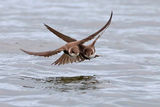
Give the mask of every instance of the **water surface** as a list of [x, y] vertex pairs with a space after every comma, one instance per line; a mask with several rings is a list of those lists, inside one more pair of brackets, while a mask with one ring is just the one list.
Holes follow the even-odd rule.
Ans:
[[[96, 106], [105, 107], [160, 107], [160, 89], [160, 38], [159, 34], [160, 28], [160, 13], [159, 1], [147, 0], [136, 0], [132, 1], [124, 0], [116, 0], [112, 1], [108, 0], [96, 0], [92, 1], [80, 0], [37, 0], [39, 1], [31, 0], [7, 0], [3, 1], [0, 1], [0, 27], [1, 25], [0, 34], [0, 105], [4, 107], [36, 107], [70, 106], [77, 107], [87, 106], [98, 107]], [[81, 39], [87, 36], [103, 26], [109, 18], [111, 10], [114, 13], [111, 25], [97, 42], [96, 47], [97, 53], [103, 56], [92, 60], [73, 64], [69, 64], [62, 66], [56, 66], [50, 65], [61, 55], [56, 55], [49, 58], [30, 56], [25, 54], [19, 50], [21, 48], [34, 51], [42, 51], [55, 49], [60, 46], [64, 45], [65, 43], [47, 30], [43, 24], [45, 23], [66, 34], [74, 38]]]

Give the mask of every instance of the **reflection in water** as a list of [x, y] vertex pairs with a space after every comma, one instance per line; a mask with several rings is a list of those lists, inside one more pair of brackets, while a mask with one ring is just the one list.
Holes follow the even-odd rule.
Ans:
[[58, 91], [62, 91], [77, 90], [83, 90], [92, 89], [96, 89], [99, 87], [97, 86], [99, 82], [96, 78], [96, 76], [82, 76], [66, 77], [49, 77], [42, 79], [44, 78], [36, 78], [30, 77], [26, 77], [22, 76], [24, 77], [19, 78], [25, 81], [26, 82], [31, 83], [26, 85], [23, 85], [23, 87], [30, 88], [41, 88], [54, 89]]

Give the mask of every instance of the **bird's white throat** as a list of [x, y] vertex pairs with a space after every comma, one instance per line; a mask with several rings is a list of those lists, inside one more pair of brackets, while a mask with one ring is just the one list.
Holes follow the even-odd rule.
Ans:
[[94, 58], [95, 56], [95, 52], [93, 55], [89, 56], [90, 58]]
[[75, 57], [79, 55], [80, 54], [77, 55], [73, 53], [71, 53], [70, 56]]

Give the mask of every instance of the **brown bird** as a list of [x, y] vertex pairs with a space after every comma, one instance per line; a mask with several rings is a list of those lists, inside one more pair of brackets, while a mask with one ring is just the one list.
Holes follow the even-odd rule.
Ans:
[[[82, 44], [82, 45], [79, 46], [84, 50], [81, 51], [81, 55], [86, 59], [89, 59], [94, 58], [99, 56], [100, 55], [95, 55], [95, 49], [94, 44], [95, 46], [96, 41], [100, 36], [94, 40], [93, 43], [89, 44], [91, 45], [86, 46]], [[47, 29], [60, 38], [68, 43], [70, 42], [77, 41], [77, 40], [66, 35], [61, 33], [53, 28], [45, 24], [43, 25], [45, 25]], [[91, 35], [95, 35], [95, 36], [99, 34], [100, 35], [102, 35], [106, 28], [110, 25], [113, 13], [112, 11], [111, 14], [109, 21], [108, 19], [108, 21], [100, 30], [93, 34]], [[102, 32], [101, 33], [101, 34], [98, 33]]]
[[[106, 28], [107, 28], [108, 25], [109, 27], [111, 20], [112, 16], [112, 12], [111, 15], [110, 19], [107, 23], [107, 24], [103, 26], [100, 30], [93, 34], [85, 38], [86, 39], [78, 40], [74, 39], [67, 36], [66, 37], [65, 41], [69, 42], [65, 45], [57, 49], [52, 51], [40, 52], [30, 52], [22, 49], [20, 49], [24, 52], [31, 55], [40, 56], [48, 57], [56, 54], [61, 52], [62, 51], [65, 53], [57, 60], [52, 64], [56, 64], [54, 65], [58, 64], [59, 65], [64, 64], [76, 62], [80, 62], [86, 59], [83, 53], [83, 52], [86, 47], [87, 46], [82, 45], [86, 42], [87, 42], [92, 39]], [[54, 33], [63, 35], [62, 33], [55, 31]], [[96, 41], [100, 36], [100, 35], [96, 38], [95, 43]], [[93, 44], [95, 44], [94, 41]]]
[[[67, 55], [67, 54], [64, 53], [59, 59], [57, 59], [53, 64], [55, 64], [55, 65], [57, 64], [60, 65], [60, 64], [66, 64], [69, 63], [69, 62], [72, 63], [72, 61], [74, 62], [80, 62], [85, 60], [90, 60], [91, 58], [99, 57], [99, 55], [96, 55], [95, 54], [90, 56], [89, 58], [88, 56], [85, 55], [90, 55], [91, 52], [95, 52], [95, 48], [94, 45], [97, 40], [101, 35], [99, 35], [93, 42], [92, 44], [84, 47], [84, 48], [83, 45], [79, 45], [80, 48], [79, 49], [80, 49], [80, 52], [78, 56], [72, 58], [72, 60], [71, 60], [70, 56]], [[84, 54], [84, 52], [88, 52], [88, 54], [87, 53], [86, 54]], [[68, 60], [71, 60], [71, 61], [68, 61]]]

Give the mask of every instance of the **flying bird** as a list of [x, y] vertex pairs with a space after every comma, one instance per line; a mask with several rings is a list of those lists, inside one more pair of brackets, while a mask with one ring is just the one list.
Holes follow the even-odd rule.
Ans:
[[[82, 45], [79, 45], [80, 49], [79, 47], [80, 50], [80, 54], [78, 56], [77, 55], [75, 59], [73, 56], [72, 61], [69, 61], [71, 58], [66, 54], [65, 53], [52, 64], [58, 65], [56, 64], [60, 65], [61, 64], [66, 64], [70, 62], [70, 63], [75, 62], [80, 62], [86, 60], [90, 60], [91, 58], [95, 58], [100, 56], [98, 55], [94, 55], [96, 54], [89, 56], [91, 57], [85, 56], [91, 54], [87, 51], [94, 52], [95, 52], [95, 50], [94, 45], [97, 40], [101, 35], [99, 35], [93, 42], [91, 45], [83, 47]], [[85, 55], [84, 52], [88, 52], [88, 54], [86, 53]], [[85, 47], [85, 51], [84, 49]], [[89, 50], [90, 49], [92, 50]]]
[[88, 40], [92, 40], [95, 36], [99, 34], [103, 31], [110, 25], [112, 17], [113, 12], [111, 12], [111, 15], [109, 21], [99, 30], [93, 34], [81, 40], [77, 40], [63, 34], [53, 29], [49, 29], [51, 28], [49, 26], [45, 24], [45, 25], [51, 32], [55, 34], [62, 39], [68, 43], [64, 45], [57, 49], [52, 51], [38, 52], [33, 52], [27, 51], [23, 49], [20, 49], [24, 52], [30, 55], [41, 56], [47, 57], [60, 53], [62, 51], [64, 52], [62, 56], [53, 63], [52, 64], [58, 65], [70, 63], [76, 62], [80, 62], [85, 60], [86, 59], [90, 59], [90, 57], [98, 57], [98, 55], [93, 56], [93, 55], [95, 52], [95, 50], [94, 45], [96, 41], [101, 35], [98, 36], [93, 42], [93, 43], [87, 46], [83, 45], [84, 43], [90, 41]]
[[[90, 45], [86, 46], [82, 44], [80, 46], [82, 50], [81, 51], [81, 56], [85, 57], [83, 58], [85, 59], [89, 59], [97, 57], [99, 57], [99, 55], [95, 55], [95, 51], [96, 53], [95, 49], [94, 44], [95, 46], [96, 41], [100, 36], [99, 37], [94, 40]], [[77, 40], [66, 35], [62, 33], [61, 33], [53, 28], [49, 26], [46, 24], [44, 24], [49, 31], [50, 31], [57, 36], [63, 40], [68, 43], [70, 42], [77, 41]], [[95, 33], [91, 35], [95, 35], [95, 36], [99, 34], [99, 36], [100, 35], [102, 35], [109, 25], [110, 25], [113, 13], [112, 11], [111, 14], [110, 18], [106, 24], [99, 30]], [[60, 60], [56, 61], [59, 62], [59, 61]], [[100, 34], [98, 33], [102, 33]]]

